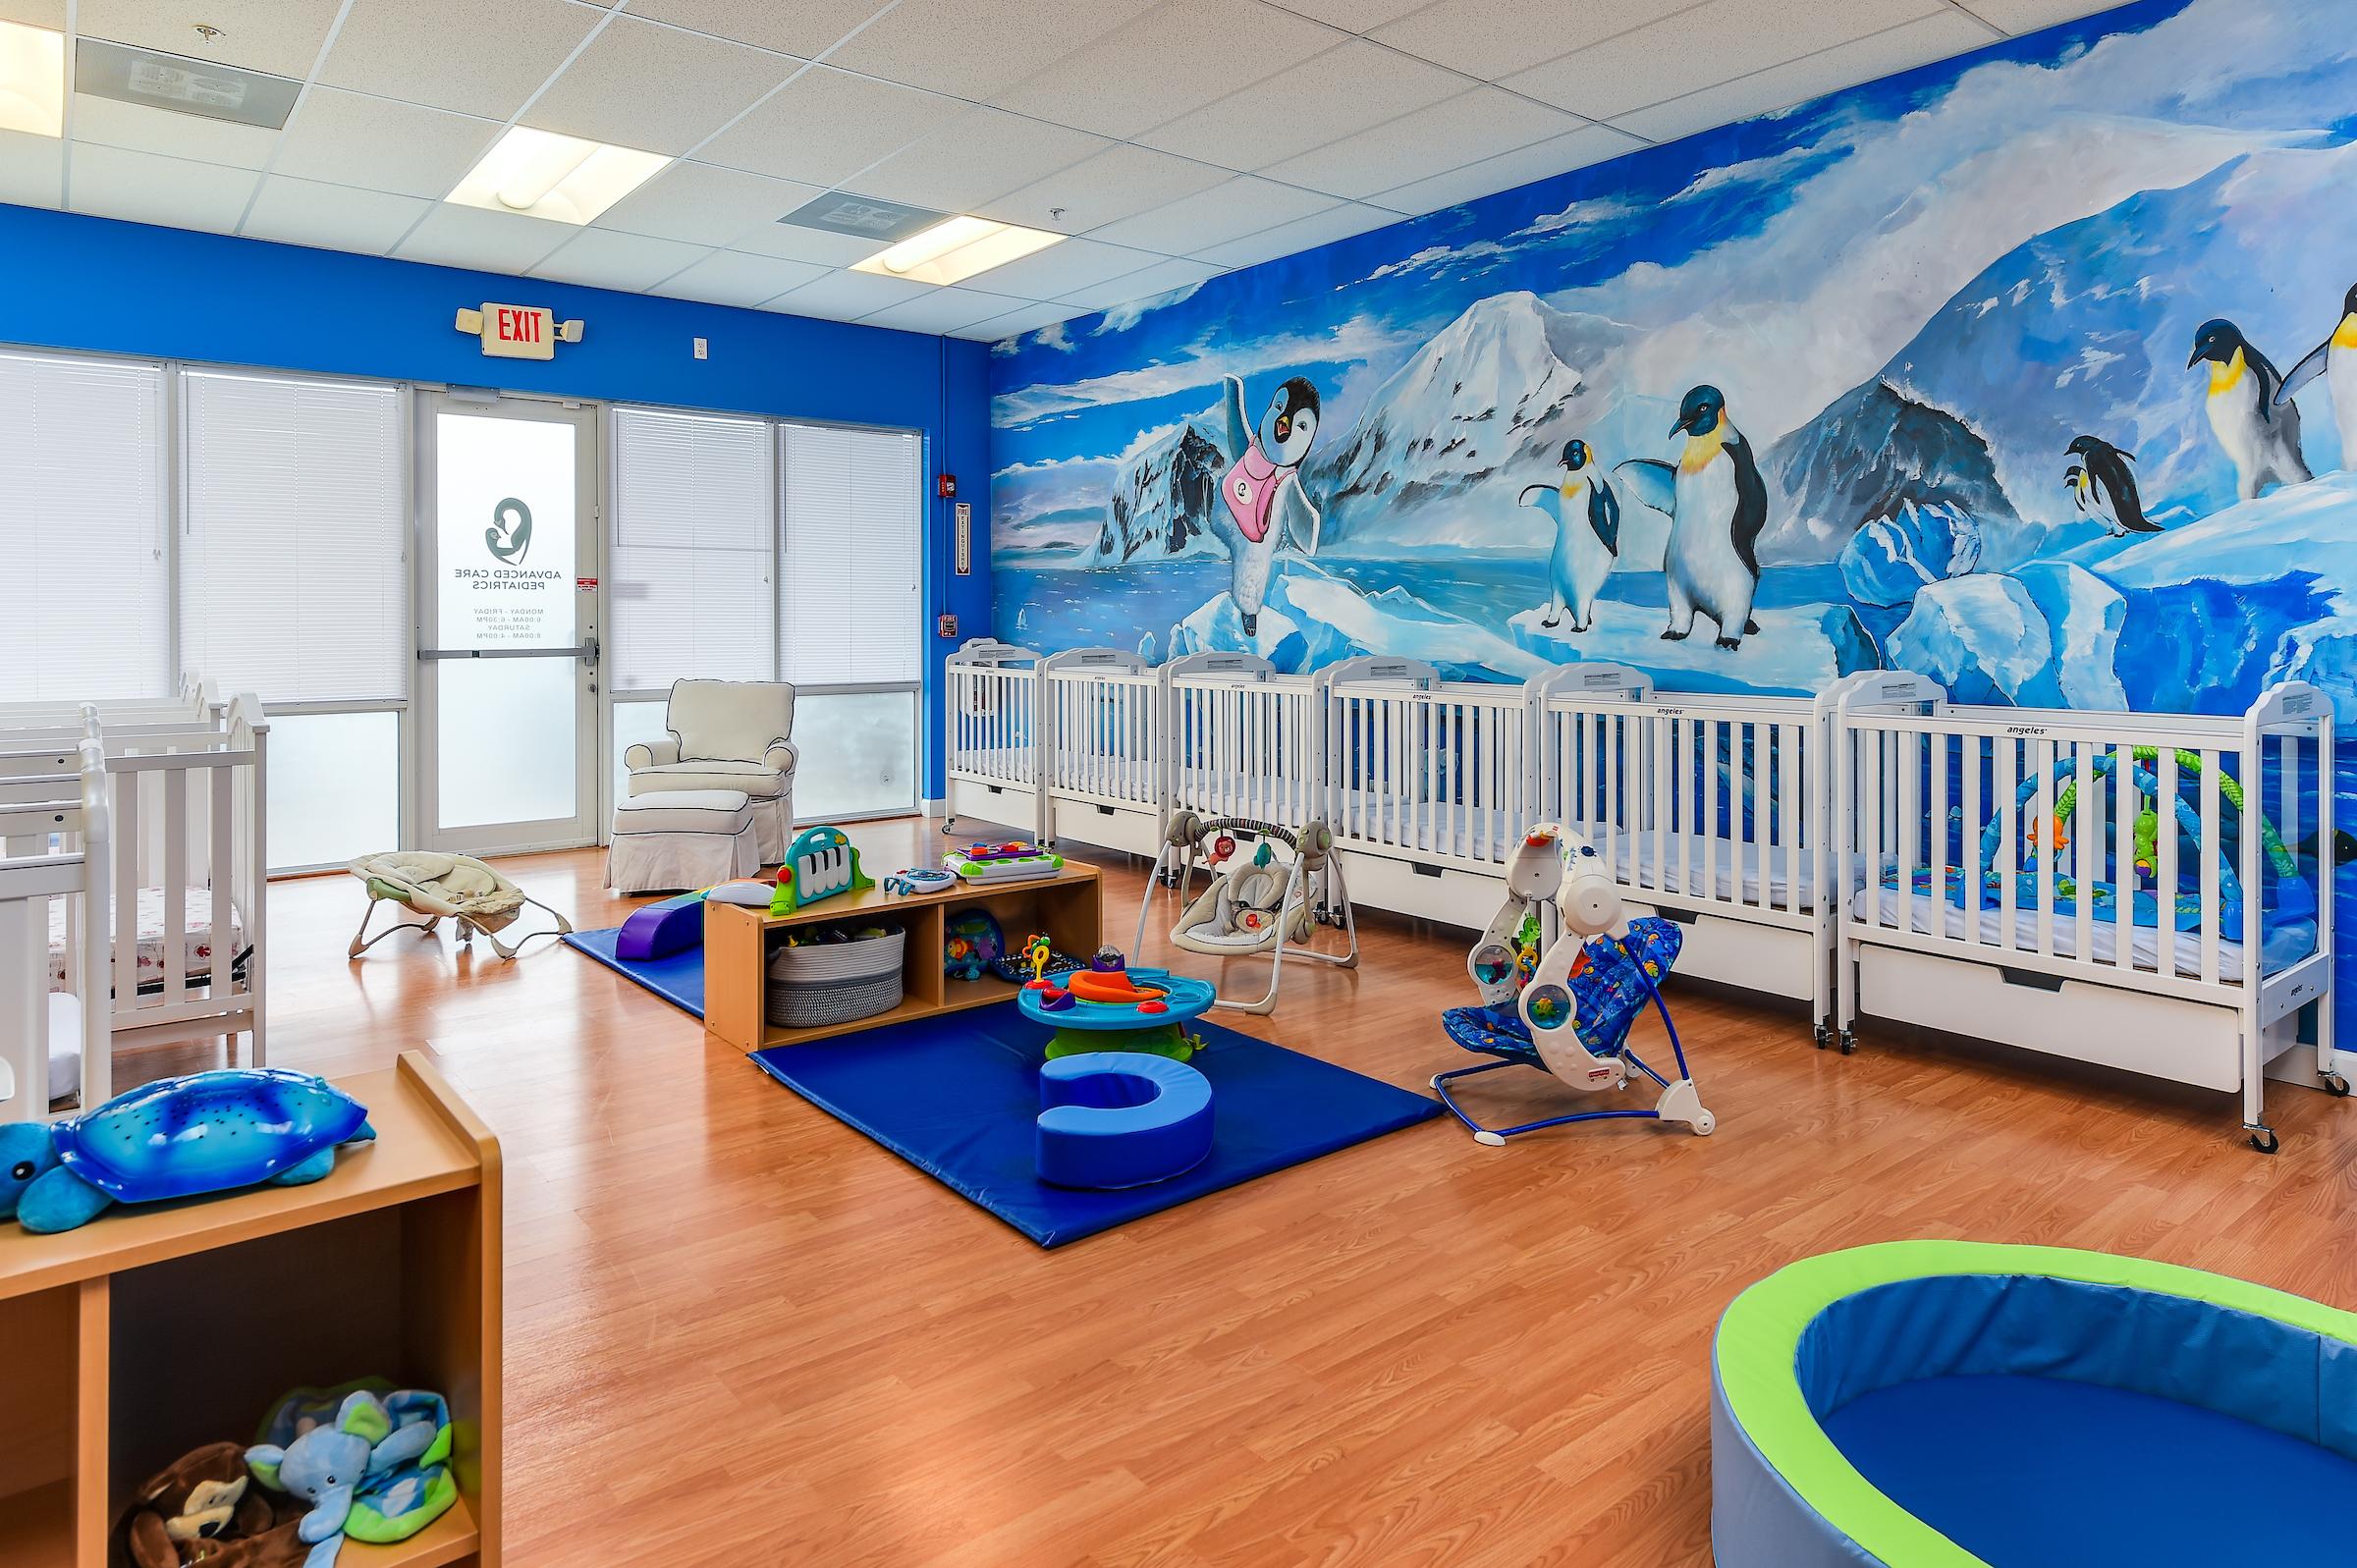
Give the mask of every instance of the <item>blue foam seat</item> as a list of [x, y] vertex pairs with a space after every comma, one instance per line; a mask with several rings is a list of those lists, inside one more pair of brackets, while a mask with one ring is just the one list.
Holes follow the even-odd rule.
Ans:
[[703, 945], [703, 892], [694, 892], [657, 900], [632, 912], [619, 929], [615, 956], [628, 961], [642, 962], [660, 960]]
[[1213, 1132], [1213, 1099], [1210, 1081], [1193, 1066], [1141, 1053], [1094, 1052], [1049, 1060], [1039, 1071], [1041, 1112], [1037, 1119], [1037, 1173], [1042, 1180], [1060, 1186], [1089, 1189], [1118, 1189], [1161, 1182], [1192, 1169], [1210, 1155]]

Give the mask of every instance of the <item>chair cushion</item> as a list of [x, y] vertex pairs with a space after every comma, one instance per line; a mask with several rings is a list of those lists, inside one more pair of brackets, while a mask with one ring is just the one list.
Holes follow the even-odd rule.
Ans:
[[679, 741], [682, 762], [717, 760], [745, 761], [760, 759], [772, 741], [790, 737], [795, 690], [789, 683], [684, 680], [675, 683], [667, 701], [666, 728]]
[[758, 762], [704, 760], [651, 765], [631, 770], [629, 788], [632, 796], [679, 790], [739, 790], [755, 799], [773, 799], [787, 786], [785, 775]]
[[613, 830], [614, 837], [674, 833], [708, 834], [733, 837], [749, 831], [751, 812], [746, 794], [734, 788], [667, 791], [633, 796], [617, 802]]

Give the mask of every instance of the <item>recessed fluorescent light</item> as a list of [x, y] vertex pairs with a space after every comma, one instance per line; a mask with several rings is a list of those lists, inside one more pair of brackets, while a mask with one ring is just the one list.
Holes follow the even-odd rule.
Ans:
[[589, 223], [671, 162], [668, 156], [605, 144], [519, 126], [511, 128], [447, 197], [450, 202], [578, 225]]
[[967, 216], [954, 216], [853, 265], [852, 270], [942, 286], [953, 285], [1061, 242], [1067, 236]]
[[65, 41], [63, 33], [11, 22], [0, 22], [0, 129], [55, 138], [62, 135], [65, 93]]

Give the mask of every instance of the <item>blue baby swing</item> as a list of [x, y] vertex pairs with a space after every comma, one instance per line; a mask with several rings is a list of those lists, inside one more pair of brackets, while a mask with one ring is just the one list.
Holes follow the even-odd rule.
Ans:
[[[1682, 939], [1675, 925], [1653, 916], [1632, 920], [1623, 939], [1607, 935], [1622, 912], [1617, 888], [1592, 846], [1568, 830], [1541, 823], [1508, 859], [1508, 898], [1467, 959], [1482, 1004], [1449, 1009], [1441, 1020], [1450, 1038], [1462, 1049], [1494, 1059], [1437, 1074], [1430, 1082], [1444, 1105], [1484, 1146], [1500, 1147], [1512, 1137], [1569, 1123], [1610, 1119], [1649, 1119], [1685, 1124], [1699, 1137], [1715, 1131], [1716, 1116], [1701, 1105], [1678, 1035], [1657, 986], [1679, 952]], [[1582, 1092], [1623, 1091], [1632, 1076], [1650, 1079], [1663, 1093], [1651, 1108], [1621, 1107], [1567, 1113], [1493, 1130], [1475, 1119], [1454, 1100], [1450, 1083], [1508, 1067], [1534, 1067]], [[1661, 1074], [1629, 1049], [1629, 1034], [1649, 999], [1665, 1025], [1677, 1070], [1674, 1080]], [[1538, 909], [1552, 899], [1568, 940], [1544, 944]]]

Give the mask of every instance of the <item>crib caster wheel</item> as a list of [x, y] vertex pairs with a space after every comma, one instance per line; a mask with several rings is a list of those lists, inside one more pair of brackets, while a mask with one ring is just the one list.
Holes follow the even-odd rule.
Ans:
[[1827, 1048], [1832, 1042], [1832, 1031], [1829, 1025], [1821, 1023], [1815, 1026], [1814, 1035], [1815, 1048], [1821, 1051]]
[[1857, 1046], [1857, 1040], [1854, 1030], [1842, 1030], [1839, 1035], [1839, 1051], [1841, 1054], [1847, 1055], [1855, 1054]]
[[2256, 1151], [2266, 1155], [2275, 1155], [2280, 1147], [2278, 1137], [2273, 1129], [2263, 1127], [2250, 1135], [2249, 1142]]
[[1478, 1130], [1473, 1133], [1474, 1142], [1487, 1147], [1504, 1148], [1507, 1141], [1505, 1137], [1498, 1133], [1486, 1130]]
[[2351, 1094], [2351, 1084], [2347, 1077], [2336, 1071], [2324, 1075], [2323, 1085], [2330, 1094], [2337, 1098], [2345, 1098]]

